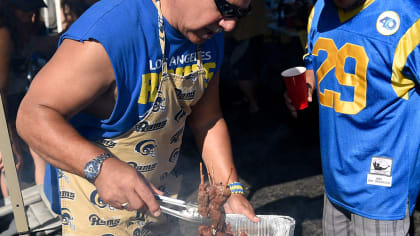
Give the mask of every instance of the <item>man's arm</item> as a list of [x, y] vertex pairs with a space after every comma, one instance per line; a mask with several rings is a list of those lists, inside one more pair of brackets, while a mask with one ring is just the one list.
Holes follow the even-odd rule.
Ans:
[[0, 27], [0, 90], [1, 94], [5, 97], [2, 98], [5, 98], [9, 72], [10, 68], [10, 62], [11, 48], [13, 47], [10, 36], [9, 31], [4, 27]]
[[[2, 101], [9, 133], [10, 138], [13, 151], [16, 156], [17, 160], [16, 167], [19, 170], [22, 163], [22, 144], [20, 139], [17, 134], [14, 120], [8, 120], [8, 114], [7, 93], [7, 89], [9, 82], [9, 76], [11, 65], [11, 56], [13, 48], [13, 44], [9, 30], [5, 27], [0, 27], [0, 94]], [[0, 165], [0, 171], [2, 171], [2, 165]], [[2, 158], [0, 152], [0, 159]]]
[[[230, 183], [238, 181], [238, 176], [234, 165], [230, 139], [226, 123], [223, 117], [219, 100], [219, 72], [211, 81], [204, 95], [197, 104], [193, 107], [193, 111], [189, 119], [189, 124], [194, 134], [197, 145], [202, 155], [202, 157], [209, 171], [211, 171], [214, 179], [217, 183]], [[228, 212], [244, 214], [253, 221], [258, 221], [255, 215], [253, 208], [243, 195], [239, 194], [232, 194], [225, 206]]]
[[22, 102], [18, 113], [17, 124], [20, 135], [29, 143], [31, 147], [53, 165], [67, 171], [83, 176], [84, 163], [103, 152], [100, 148], [96, 148], [78, 134], [67, 121], [71, 117], [86, 107], [105, 91], [112, 82], [112, 71], [109, 67], [110, 63], [100, 44], [93, 42], [82, 43], [66, 39], [51, 60], [42, 68], [33, 81], [30, 88]]
[[[91, 41], [80, 42], [67, 39], [62, 44], [52, 58], [41, 70], [34, 79], [28, 92], [22, 102], [18, 113], [17, 124], [18, 131], [28, 144], [48, 162], [61, 169], [84, 177], [84, 167], [87, 162], [104, 152], [104, 150], [94, 145], [84, 138], [68, 123], [68, 119], [89, 106], [109, 89], [115, 81], [113, 67], [105, 50], [99, 42]], [[150, 188], [143, 178], [137, 174], [136, 170], [125, 163], [116, 158], [110, 158], [104, 161], [101, 171], [95, 181], [95, 185], [102, 200], [117, 208], [121, 209], [121, 203], [130, 202], [130, 210], [139, 209], [146, 203], [152, 212], [159, 213], [159, 206], [154, 197]], [[127, 180], [120, 182], [121, 178]]]
[[[4, 27], [0, 27], [0, 94], [2, 101], [4, 105], [4, 109], [6, 112], [6, 95], [7, 81], [9, 72], [10, 58], [10, 49], [12, 45], [11, 44], [10, 35], [6, 28]], [[4, 169], [1, 153], [0, 154], [0, 174], [2, 173]], [[1, 180], [1, 175], [0, 178]]]

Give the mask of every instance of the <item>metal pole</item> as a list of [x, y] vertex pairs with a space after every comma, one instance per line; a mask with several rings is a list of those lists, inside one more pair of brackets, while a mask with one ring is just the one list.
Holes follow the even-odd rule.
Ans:
[[28, 219], [27, 218], [23, 201], [20, 185], [17, 174], [16, 167], [13, 156], [7, 125], [1, 93], [0, 95], [0, 150], [3, 160], [5, 171], [7, 184], [9, 192], [11, 203], [13, 207], [13, 212], [17, 230], [18, 234], [23, 235], [29, 235]]
[[61, 33], [63, 29], [62, 25], [61, 8], [61, 0], [55, 0], [56, 15], [57, 31], [59, 33]]

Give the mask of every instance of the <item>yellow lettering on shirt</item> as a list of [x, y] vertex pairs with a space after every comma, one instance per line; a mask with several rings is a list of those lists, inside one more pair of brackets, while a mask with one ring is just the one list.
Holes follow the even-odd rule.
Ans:
[[142, 104], [146, 104], [148, 102], [153, 102], [157, 92], [158, 87], [160, 80], [161, 75], [160, 73], [159, 77], [157, 73], [147, 73], [149, 74], [144, 74], [142, 77], [142, 85], [138, 103]]
[[206, 74], [205, 79], [206, 77], [205, 88], [207, 88], [208, 84], [211, 80], [213, 77], [214, 72], [210, 72], [210, 69], [215, 69], [216, 67], [216, 63], [212, 62], [208, 62], [210, 63], [205, 63], [203, 66], [205, 70]]
[[[150, 102], [153, 102], [157, 93], [161, 78], [162, 74], [152, 73], [147, 73], [142, 76], [142, 84], [140, 94], [138, 101], [139, 104], [146, 104]], [[214, 72], [210, 72], [211, 70], [216, 68], [216, 63], [210, 62], [203, 65], [205, 72], [205, 80], [206, 78], [205, 87], [209, 85], [208, 84], [213, 77]], [[175, 74], [182, 76], [188, 75], [192, 72], [197, 70], [198, 66], [195, 64], [191, 66], [190, 65], [183, 67], [176, 67]], [[168, 73], [174, 73], [174, 70], [168, 70]]]

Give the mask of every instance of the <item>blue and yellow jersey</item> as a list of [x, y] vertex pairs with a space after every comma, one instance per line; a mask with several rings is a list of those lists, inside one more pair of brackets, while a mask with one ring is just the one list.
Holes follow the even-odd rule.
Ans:
[[[162, 71], [162, 55], [159, 42], [158, 15], [156, 7], [151, 0], [102, 0], [91, 7], [79, 18], [61, 38], [61, 40], [67, 38], [79, 41], [93, 39], [99, 41], [106, 50], [114, 69], [118, 91], [118, 96], [113, 114], [108, 119], [102, 120], [96, 118], [85, 113], [81, 113], [72, 119], [72, 123], [81, 134], [90, 140], [95, 140], [101, 138], [110, 138], [120, 135], [129, 129], [142, 118], [145, 113], [150, 109], [157, 93]], [[174, 28], [164, 19], [164, 24], [166, 35], [166, 54], [169, 73], [175, 73], [179, 75], [186, 75], [197, 69], [196, 60], [197, 46], [186, 39], [179, 31]], [[201, 46], [203, 65], [206, 70], [207, 83], [215, 76], [221, 64], [223, 56], [223, 32], [216, 35]]]
[[314, 69], [319, 101], [321, 146], [322, 161], [326, 193], [332, 202], [359, 215], [370, 218], [384, 220], [402, 219], [405, 215], [408, 200], [411, 214], [413, 212], [420, 186], [420, 22], [420, 0], [368, 0], [360, 7], [348, 12], [337, 9], [332, 0], [318, 0], [309, 18], [307, 54], [304, 58], [308, 69]]

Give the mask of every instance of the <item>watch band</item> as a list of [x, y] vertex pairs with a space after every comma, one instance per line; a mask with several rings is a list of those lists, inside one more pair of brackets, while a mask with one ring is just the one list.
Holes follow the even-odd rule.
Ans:
[[101, 154], [96, 157], [96, 159], [102, 163], [103, 161], [113, 156], [109, 153], [103, 153]]
[[104, 161], [109, 158], [114, 157], [109, 153], [102, 153], [87, 163], [84, 168], [84, 173], [85, 177], [89, 182], [94, 183], [95, 180], [99, 174], [101, 170], [101, 167]]

